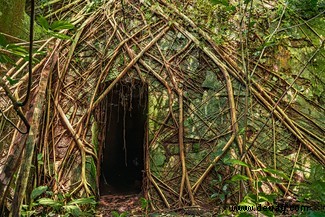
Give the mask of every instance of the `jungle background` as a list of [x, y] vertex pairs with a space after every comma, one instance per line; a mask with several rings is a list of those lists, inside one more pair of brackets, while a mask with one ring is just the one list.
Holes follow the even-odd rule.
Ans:
[[[289, 211], [288, 216], [323, 216], [325, 203], [325, 174], [324, 165], [325, 129], [325, 89], [324, 26], [325, 0], [254, 1], [208, 0], [161, 1], [51, 0], [36, 1], [33, 9], [33, 1], [17, 0], [8, 1], [0, 0], [0, 107], [1, 111], [0, 126], [0, 204], [2, 216], [83, 216], [106, 215], [97, 210], [98, 193], [95, 189], [96, 181], [92, 180], [91, 174], [96, 173], [94, 160], [88, 156], [97, 155], [94, 147], [98, 143], [95, 116], [87, 112], [84, 125], [76, 121], [62, 127], [54, 127], [58, 120], [55, 116], [79, 117], [78, 111], [69, 113], [69, 107], [54, 107], [61, 86], [54, 75], [43, 87], [37, 67], [43, 67], [52, 72], [57, 65], [46, 60], [64, 61], [66, 68], [72, 62], [78, 76], [67, 78], [69, 85], [81, 78], [96, 86], [86, 65], [98, 62], [82, 46], [90, 46], [99, 53], [103, 52], [107, 66], [115, 51], [99, 44], [103, 35], [115, 35], [120, 40], [132, 39], [125, 52], [130, 58], [117, 58], [117, 62], [112, 65], [106, 80], [117, 79], [127, 61], [137, 56], [133, 54], [146, 49], [141, 43], [151, 36], [158, 47], [138, 66], [133, 66], [135, 71], [146, 71], [165, 61], [164, 57], [176, 59], [180, 56], [180, 67], [185, 76], [173, 71], [154, 75], [164, 86], [145, 76], [153, 85], [149, 87], [148, 130], [148, 161], [150, 165], [150, 174], [145, 177], [148, 181], [147, 194], [137, 198], [140, 209], [135, 213], [130, 210], [117, 210], [105, 214], [115, 216], [140, 215], [189, 215], [284, 216], [282, 212], [262, 211], [232, 211], [227, 208], [230, 204], [248, 206], [287, 204], [314, 207], [307, 211]], [[89, 128], [91, 136], [86, 131], [83, 139], [91, 142], [83, 147], [77, 138], [73, 136], [76, 145], [62, 148], [62, 153], [53, 147], [61, 142], [46, 143], [47, 137], [57, 129], [82, 135], [82, 128]], [[208, 49], [217, 53], [233, 72], [230, 85], [220, 74], [224, 73], [222, 63], [209, 61], [215, 57]], [[82, 164], [80, 168], [69, 166], [75, 161], [66, 156], [62, 157], [62, 165], [56, 169], [55, 158], [64, 153], [76, 153], [79, 149], [81, 158], [75, 162]], [[122, 35], [114, 28], [103, 31], [100, 21], [104, 23], [102, 14], [104, 10], [113, 11], [107, 18], [113, 27], [117, 21]], [[165, 37], [157, 41], [150, 31], [141, 38], [132, 37], [139, 31], [144, 31], [146, 24]], [[81, 107], [92, 101], [90, 96], [81, 94], [84, 100], [75, 101]], [[35, 11], [34, 38], [30, 39], [30, 20]], [[71, 188], [66, 187], [62, 177], [70, 178], [78, 184]], [[133, 18], [131, 14], [137, 14], [143, 20], [144, 26]], [[65, 54], [58, 59], [53, 58], [56, 49]], [[64, 170], [81, 172], [74, 177]], [[84, 85], [84, 92], [92, 93], [93, 89]], [[31, 106], [36, 104], [36, 113], [29, 113]], [[30, 125], [32, 133], [22, 140]], [[175, 88], [161, 91], [169, 83]], [[171, 54], [188, 49], [185, 55]], [[32, 93], [37, 90], [41, 93], [36, 99]], [[36, 137], [35, 128], [44, 136]], [[72, 49], [77, 49], [77, 54], [69, 54]], [[63, 76], [58, 66], [57, 77]], [[231, 85], [233, 103], [229, 98]], [[33, 40], [33, 52], [28, 48]], [[177, 29], [170, 32], [162, 27]], [[178, 136], [184, 134], [184, 141]], [[57, 109], [52, 114], [51, 107]], [[177, 85], [174, 78], [182, 84]]]

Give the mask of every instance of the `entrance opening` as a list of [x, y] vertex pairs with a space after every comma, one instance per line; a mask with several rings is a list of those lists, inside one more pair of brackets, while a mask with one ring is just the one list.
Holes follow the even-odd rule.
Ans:
[[140, 193], [142, 189], [143, 174], [144, 168], [144, 148], [146, 131], [148, 103], [148, 85], [138, 80], [122, 81], [116, 84], [107, 97], [106, 109], [106, 125], [105, 146], [102, 151], [101, 173], [100, 180], [100, 195], [115, 194], [127, 194]]

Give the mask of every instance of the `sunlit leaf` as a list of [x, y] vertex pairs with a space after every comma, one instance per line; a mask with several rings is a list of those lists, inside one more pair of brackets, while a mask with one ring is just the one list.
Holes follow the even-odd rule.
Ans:
[[74, 27], [74, 25], [67, 21], [61, 20], [59, 21], [55, 21], [51, 24], [50, 28], [52, 29], [50, 30], [57, 31], [67, 29], [73, 29]]
[[42, 205], [53, 207], [58, 207], [63, 205], [61, 203], [49, 198], [40, 198], [38, 201], [39, 204]]
[[28, 55], [28, 52], [24, 47], [12, 44], [8, 44], [6, 48], [13, 54], [21, 57], [26, 57], [24, 56]]

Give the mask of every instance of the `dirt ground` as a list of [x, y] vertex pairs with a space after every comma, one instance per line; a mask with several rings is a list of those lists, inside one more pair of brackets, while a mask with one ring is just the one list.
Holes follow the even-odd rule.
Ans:
[[165, 217], [172, 216], [196, 217], [204, 217], [217, 216], [210, 211], [197, 207], [193, 207], [189, 209], [169, 210], [156, 212], [145, 212], [141, 204], [141, 194], [132, 194], [130, 195], [105, 195], [101, 196], [98, 207], [96, 217], [121, 217], [130, 216], [139, 217], [145, 216], [152, 217], [167, 216]]
[[[166, 210], [152, 211], [150, 212], [146, 211], [140, 201], [144, 199], [141, 194], [113, 194], [111, 195], [105, 195], [101, 196], [98, 207], [96, 217], [161, 217], [180, 217], [178, 216], [187, 217], [199, 217], [232, 216], [236, 216], [235, 213], [228, 212], [221, 214], [220, 210], [216, 206], [212, 207], [208, 207], [204, 208], [199, 206], [194, 206], [185, 208], [170, 210]], [[260, 212], [252, 211], [248, 213], [247, 212], [247, 216], [252, 216], [267, 217]], [[285, 217], [294, 216], [300, 216], [293, 212], [284, 214], [275, 214], [275, 216]]]

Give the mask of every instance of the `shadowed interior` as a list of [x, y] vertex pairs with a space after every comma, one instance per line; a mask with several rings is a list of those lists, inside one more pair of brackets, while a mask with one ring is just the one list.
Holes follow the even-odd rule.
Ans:
[[117, 83], [108, 96], [106, 108], [107, 115], [107, 126], [105, 140], [105, 146], [102, 153], [101, 173], [100, 182], [100, 195], [111, 194], [129, 194], [141, 192], [144, 167], [144, 150], [147, 118], [148, 86], [137, 80], [133, 80], [129, 82], [121, 82]]

